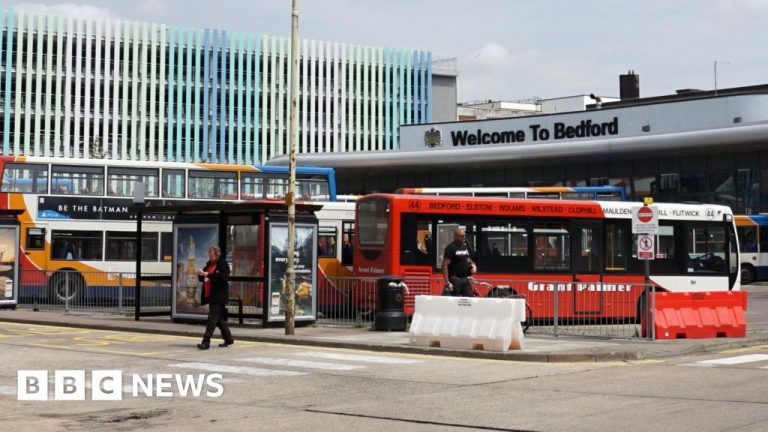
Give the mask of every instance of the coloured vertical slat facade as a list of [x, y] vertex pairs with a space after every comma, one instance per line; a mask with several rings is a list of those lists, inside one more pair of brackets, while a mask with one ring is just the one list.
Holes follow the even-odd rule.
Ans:
[[[93, 20], [0, 9], [0, 150], [6, 155], [133, 160], [259, 164], [288, 151], [290, 92], [290, 42], [289, 38], [229, 33], [217, 30], [196, 30], [151, 23], [105, 19]], [[299, 51], [299, 153], [397, 150], [400, 124], [432, 120], [431, 53], [309, 40], [302, 40]]]

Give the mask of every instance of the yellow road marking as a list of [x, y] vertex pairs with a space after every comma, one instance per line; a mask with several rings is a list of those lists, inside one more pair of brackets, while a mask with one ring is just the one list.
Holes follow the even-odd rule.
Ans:
[[647, 365], [658, 364], [667, 363], [667, 361], [665, 360], [651, 359], [642, 359], [640, 360], [630, 360], [626, 361], [627, 364], [638, 365]]
[[740, 348], [739, 348], [721, 351], [718, 353], [723, 354], [731, 354], [747, 352], [763, 350], [768, 350], [768, 345], [760, 345], [756, 346]]
[[[67, 345], [63, 345], [39, 343], [29, 344], [28, 345], [46, 348], [52, 348], [56, 349], [84, 353], [82, 352], [98, 354], [102, 353], [135, 356], [154, 356], [164, 354], [170, 354], [183, 352], [187, 352], [188, 350], [159, 351], [147, 352], [120, 351], [116, 350], [102, 349], [76, 349], [78, 348]], [[88, 347], [86, 345], [80, 347]]]

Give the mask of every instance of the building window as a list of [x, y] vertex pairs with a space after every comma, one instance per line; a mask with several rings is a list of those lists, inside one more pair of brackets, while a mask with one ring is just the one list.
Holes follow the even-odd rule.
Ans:
[[47, 165], [37, 164], [23, 164], [12, 163], [6, 164], [3, 171], [2, 184], [0, 187], [0, 192], [23, 193], [32, 193], [43, 194], [47, 193], [48, 185], [48, 169]]

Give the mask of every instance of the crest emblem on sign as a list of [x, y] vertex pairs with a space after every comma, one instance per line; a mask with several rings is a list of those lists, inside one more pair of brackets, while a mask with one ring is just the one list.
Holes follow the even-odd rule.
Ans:
[[424, 138], [425, 146], [429, 148], [434, 148], [440, 146], [442, 142], [442, 132], [433, 127], [425, 132]]

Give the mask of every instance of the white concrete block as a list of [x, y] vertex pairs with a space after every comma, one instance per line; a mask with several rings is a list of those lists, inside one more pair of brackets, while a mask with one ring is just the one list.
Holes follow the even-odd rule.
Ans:
[[522, 349], [524, 340], [521, 322], [525, 320], [525, 299], [442, 297], [444, 296], [416, 296], [415, 311], [411, 324], [409, 334], [410, 343], [415, 345], [459, 349], [477, 349], [506, 352], [510, 349]]

